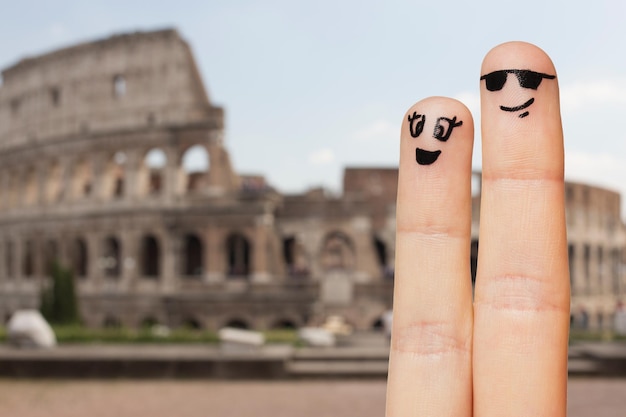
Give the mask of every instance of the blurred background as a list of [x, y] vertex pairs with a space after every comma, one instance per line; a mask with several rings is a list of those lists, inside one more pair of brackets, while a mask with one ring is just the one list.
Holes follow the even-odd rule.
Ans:
[[[33, 415], [59, 407], [58, 415], [70, 415], [67, 406], [77, 400], [75, 413], [115, 399], [119, 413], [137, 413], [136, 404], [193, 416], [205, 403], [193, 405], [202, 391], [216, 393], [209, 399], [222, 416], [267, 410], [268, 415], [337, 415], [358, 402], [365, 416], [383, 413], [395, 250], [395, 211], [399, 126], [405, 110], [424, 96], [441, 95], [461, 99], [473, 112], [476, 128], [474, 160], [471, 270], [467, 279], [475, 278], [481, 185], [479, 82], [481, 60], [491, 48], [505, 41], [522, 40], [537, 44], [551, 56], [557, 68], [566, 146], [566, 199], [572, 296], [570, 390], [590, 394], [570, 402], [570, 416], [587, 415], [588, 410], [616, 415], [626, 384], [626, 311], [626, 231], [621, 196], [626, 190], [626, 151], [619, 124], [626, 106], [625, 4], [606, 0], [582, 7], [565, 2], [511, 4], [500, 2], [333, 2], [297, 3], [284, 1], [192, 2], [35, 2], [4, 4], [0, 43], [0, 291], [2, 402], [13, 408], [13, 415]], [[107, 380], [120, 378], [143, 378], [125, 385]], [[212, 382], [175, 382], [178, 377], [207, 379]], [[243, 405], [232, 400], [242, 395], [250, 400]], [[334, 390], [313, 380], [333, 381]], [[71, 381], [90, 376], [87, 386]], [[178, 392], [175, 397], [147, 392]], [[276, 382], [296, 378], [297, 384]]]

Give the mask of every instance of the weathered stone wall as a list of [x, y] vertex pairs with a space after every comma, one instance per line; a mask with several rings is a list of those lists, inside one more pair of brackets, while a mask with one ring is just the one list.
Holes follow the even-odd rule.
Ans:
[[[15, 309], [38, 306], [40, 287], [46, 284], [50, 263], [57, 260], [71, 267], [76, 277], [82, 316], [87, 326], [139, 326], [150, 323], [215, 329], [228, 324], [259, 329], [322, 323], [329, 315], [341, 315], [358, 329], [371, 328], [391, 306], [395, 251], [395, 208], [397, 168], [347, 168], [344, 175], [344, 194], [333, 197], [318, 189], [299, 195], [280, 195], [260, 176], [239, 176], [231, 165], [229, 154], [223, 142], [223, 110], [210, 103], [187, 43], [173, 30], [115, 36], [23, 60], [3, 72], [3, 84], [0, 88], [0, 317], [7, 318]], [[620, 216], [620, 199], [617, 193], [582, 184], [567, 184], [567, 208], [575, 324], [607, 327], [618, 304], [626, 294], [626, 234]], [[480, 173], [473, 174], [472, 266], [477, 258], [480, 203]], [[205, 156], [208, 169], [189, 169], [184, 162], [192, 152]]]

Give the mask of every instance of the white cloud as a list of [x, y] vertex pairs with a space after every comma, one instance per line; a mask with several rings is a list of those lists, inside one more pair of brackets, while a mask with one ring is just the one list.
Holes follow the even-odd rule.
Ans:
[[561, 106], [563, 111], [572, 111], [587, 108], [592, 105], [597, 105], [626, 104], [626, 78], [609, 79], [589, 81], [583, 81], [572, 84], [565, 85], [561, 87]]
[[335, 154], [332, 149], [327, 148], [323, 148], [315, 151], [310, 154], [308, 160], [310, 164], [315, 165], [326, 165], [332, 163], [335, 159]]
[[365, 142], [376, 141], [382, 141], [386, 142], [392, 140], [396, 140], [400, 134], [400, 129], [399, 125], [393, 124], [385, 120], [377, 120], [371, 124], [362, 128], [355, 132], [352, 136], [354, 140]]

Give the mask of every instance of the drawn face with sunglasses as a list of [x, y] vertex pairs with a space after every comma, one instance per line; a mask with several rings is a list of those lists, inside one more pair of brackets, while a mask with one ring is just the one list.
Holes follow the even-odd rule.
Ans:
[[[480, 80], [485, 80], [485, 84], [488, 91], [500, 91], [504, 86], [507, 80], [509, 74], [514, 74], [522, 88], [537, 90], [543, 79], [553, 79], [557, 76], [526, 70], [508, 69], [495, 71], [480, 77]], [[533, 104], [535, 99], [531, 98], [522, 104], [514, 107], [500, 106], [500, 110], [508, 112], [516, 112], [524, 110]], [[518, 115], [519, 118], [523, 118], [529, 115], [529, 111], [524, 111]]]

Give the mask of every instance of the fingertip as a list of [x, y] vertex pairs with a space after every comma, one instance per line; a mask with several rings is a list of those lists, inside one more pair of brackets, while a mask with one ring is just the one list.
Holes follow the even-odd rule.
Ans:
[[545, 178], [563, 178], [563, 141], [560, 110], [558, 81], [554, 64], [550, 58], [541, 48], [529, 43], [516, 41], [501, 44], [489, 51], [483, 61], [480, 76], [483, 166], [483, 178], [506, 176]]
[[496, 46], [489, 51], [483, 60], [481, 68], [481, 76], [495, 71], [507, 68], [528, 69], [530, 64], [532, 64], [532, 70], [539, 72], [551, 74], [556, 74], [555, 67], [551, 59], [545, 51], [539, 47], [533, 44], [521, 41], [509, 41]]
[[443, 229], [465, 229], [466, 217], [456, 215], [456, 209], [469, 204], [471, 168], [474, 129], [472, 116], [468, 108], [458, 100], [445, 97], [428, 97], [416, 103], [406, 112], [402, 123], [400, 153], [400, 162], [398, 192], [398, 222], [410, 228], [419, 228], [418, 224], [438, 225]]
[[402, 124], [400, 164], [411, 165], [415, 168], [420, 167], [429, 168], [433, 171], [447, 170], [446, 166], [452, 163], [458, 162], [458, 158], [467, 159], [468, 153], [470, 162], [473, 143], [474, 126], [471, 112], [463, 103], [453, 98], [433, 96], [421, 100], [411, 106], [404, 116]]

